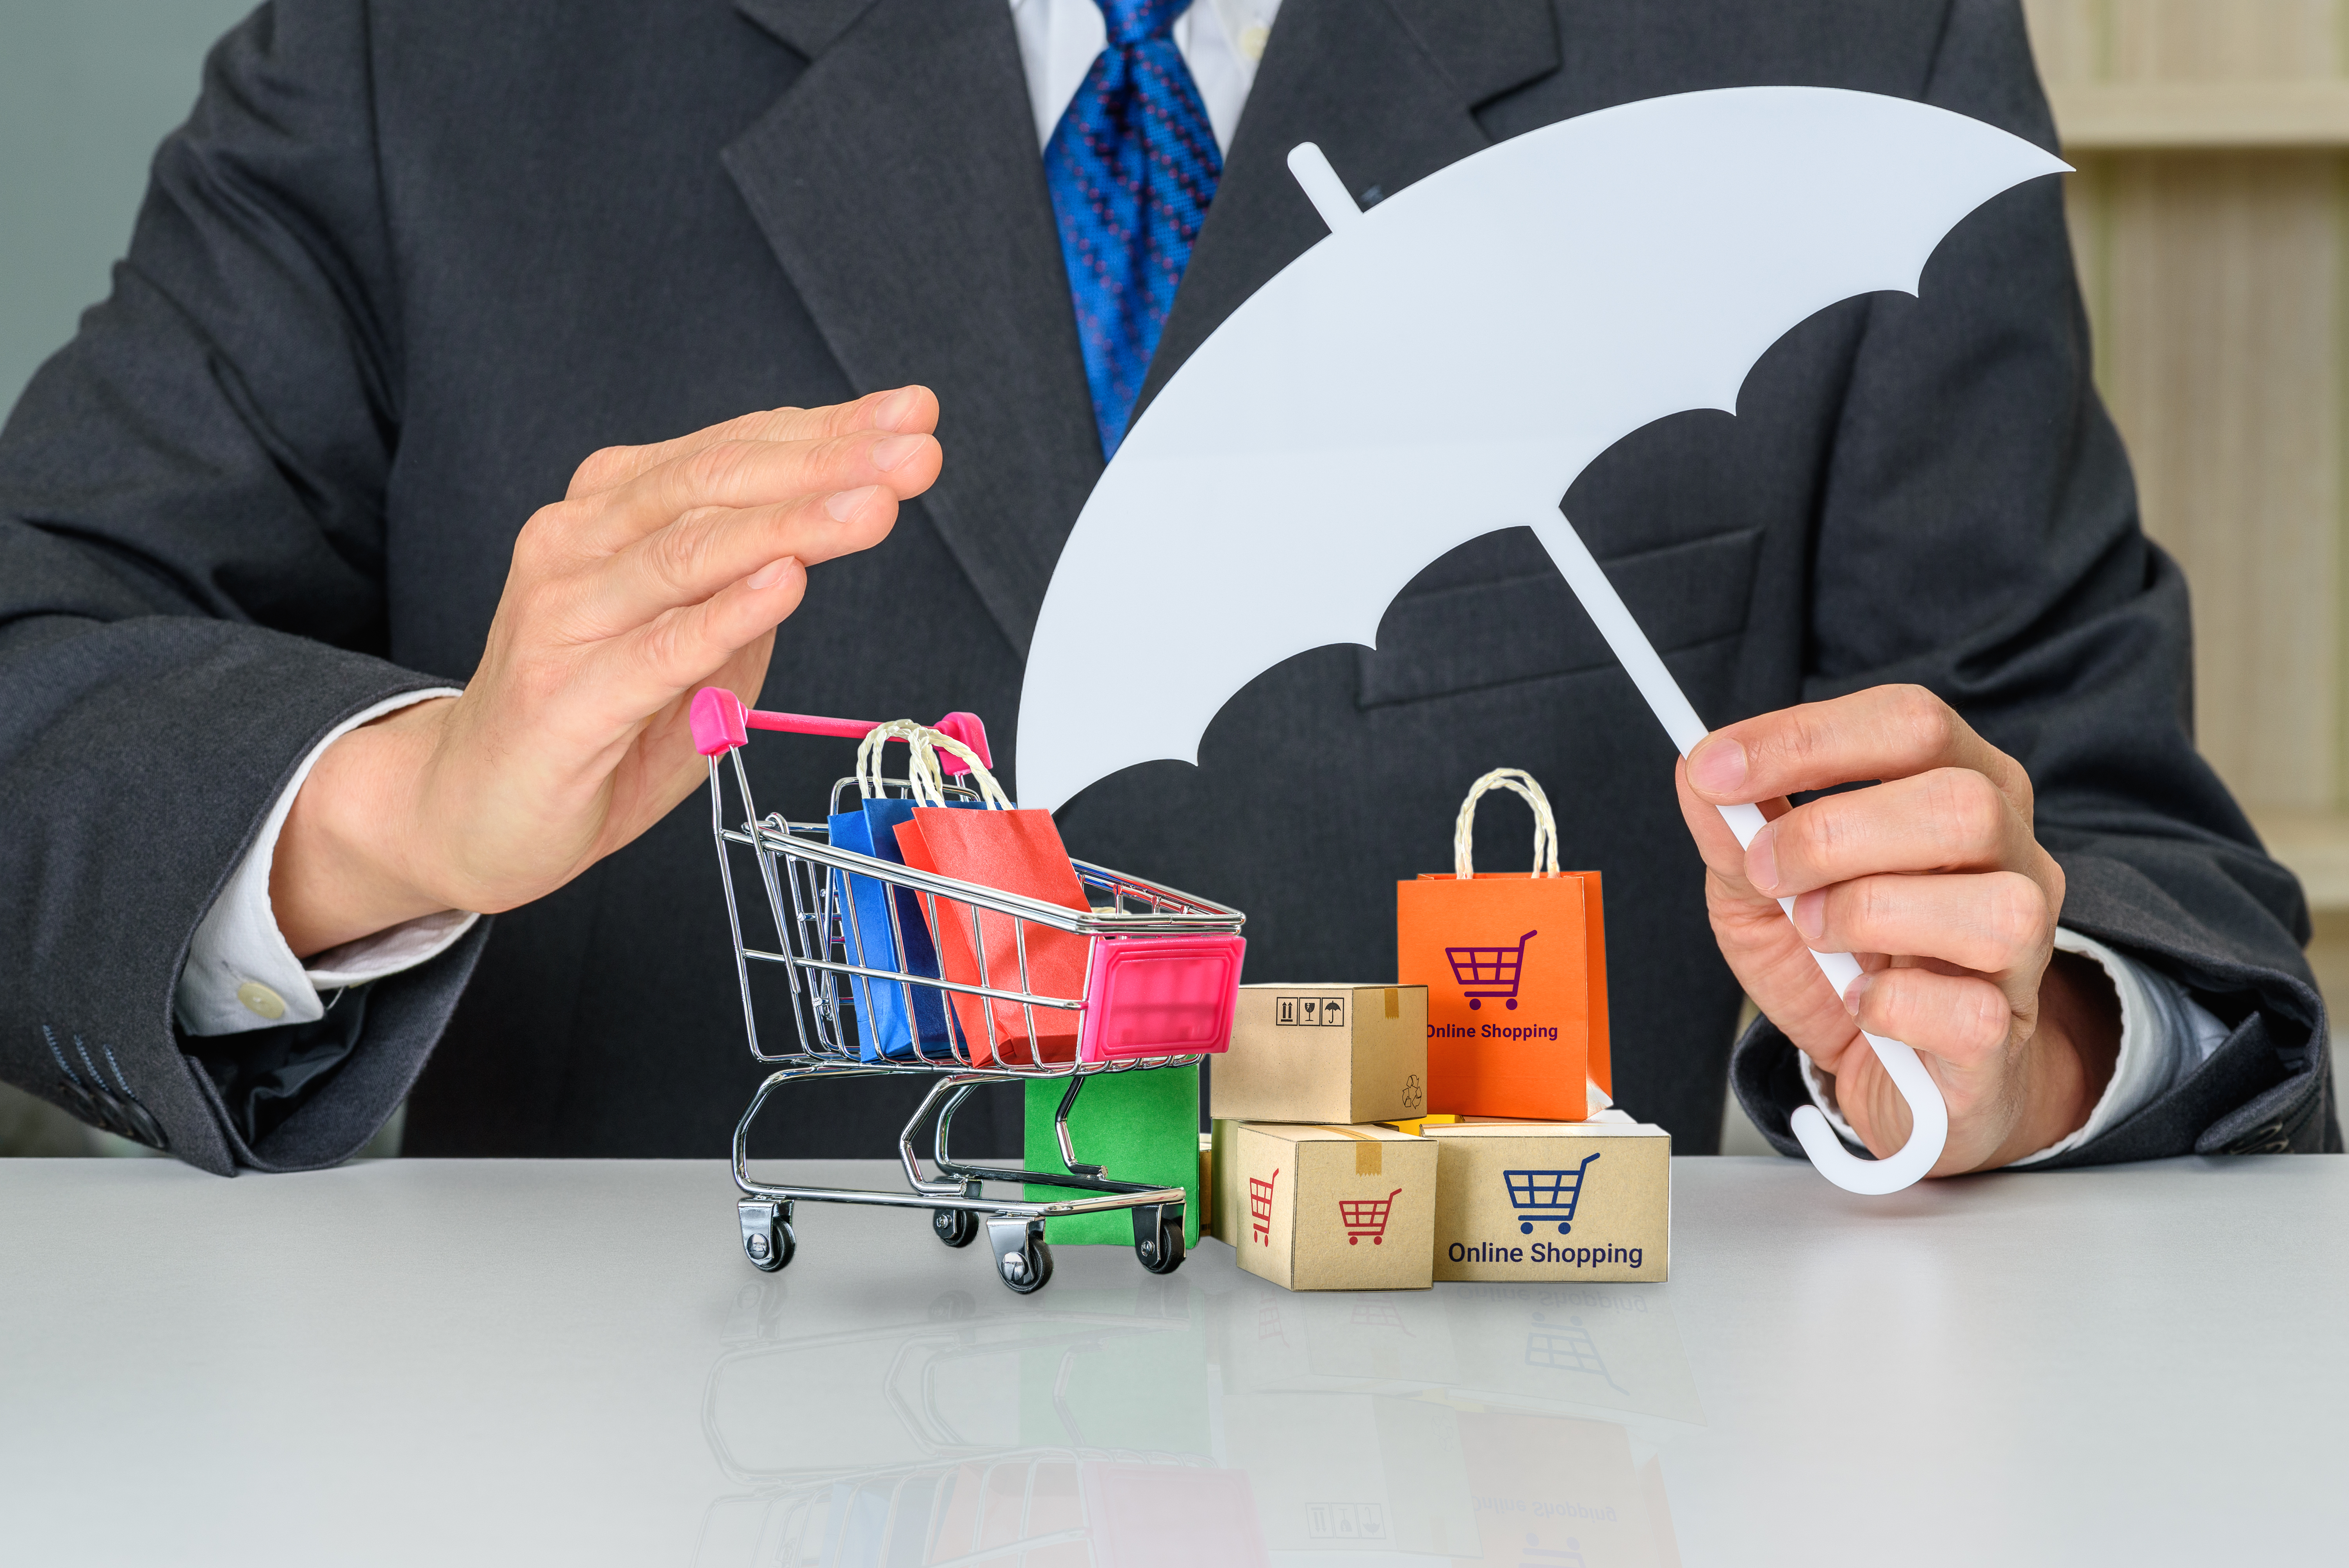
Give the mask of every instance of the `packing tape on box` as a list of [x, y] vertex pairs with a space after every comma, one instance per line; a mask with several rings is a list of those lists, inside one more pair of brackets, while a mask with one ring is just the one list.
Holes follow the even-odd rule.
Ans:
[[1357, 1140], [1355, 1171], [1357, 1175], [1375, 1175], [1383, 1173], [1383, 1153], [1381, 1142], [1375, 1136], [1347, 1126], [1333, 1124], [1314, 1124], [1318, 1130], [1328, 1131]]

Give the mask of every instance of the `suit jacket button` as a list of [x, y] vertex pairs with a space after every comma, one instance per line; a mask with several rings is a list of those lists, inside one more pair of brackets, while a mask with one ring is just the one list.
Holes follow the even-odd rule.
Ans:
[[131, 1137], [129, 1124], [124, 1116], [122, 1103], [113, 1093], [101, 1086], [89, 1088], [88, 1095], [97, 1122], [103, 1130], [120, 1137]]
[[157, 1150], [168, 1149], [168, 1140], [150, 1111], [136, 1100], [118, 1101], [118, 1108], [127, 1130], [124, 1135], [143, 1145]]
[[95, 1125], [100, 1123], [100, 1115], [87, 1091], [73, 1080], [61, 1078], [56, 1082], [54, 1095], [59, 1104], [82, 1121]]

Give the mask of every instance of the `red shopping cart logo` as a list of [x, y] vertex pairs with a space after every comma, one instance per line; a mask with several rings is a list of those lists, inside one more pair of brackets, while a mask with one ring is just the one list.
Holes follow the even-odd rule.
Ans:
[[1539, 932], [1528, 931], [1511, 947], [1452, 946], [1445, 949], [1448, 963], [1472, 1009], [1480, 1009], [1482, 999], [1504, 999], [1506, 1008], [1516, 1010], [1525, 946]]
[[1376, 1245], [1381, 1245], [1393, 1200], [1402, 1190], [1396, 1189], [1381, 1200], [1340, 1200], [1339, 1204], [1341, 1221], [1347, 1232], [1350, 1245], [1357, 1245], [1366, 1235]]
[[1277, 1168], [1269, 1179], [1249, 1178], [1249, 1202], [1252, 1231], [1255, 1241], [1259, 1244], [1268, 1245], [1272, 1197], [1279, 1171]]

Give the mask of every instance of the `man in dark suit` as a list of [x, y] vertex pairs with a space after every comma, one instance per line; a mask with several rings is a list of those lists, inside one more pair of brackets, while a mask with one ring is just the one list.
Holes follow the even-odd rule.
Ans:
[[[1321, 232], [1282, 159], [1307, 138], [1371, 201], [1499, 139], [1623, 100], [1751, 82], [1820, 84], [1919, 98], [2053, 143], [2013, 1], [1287, 0], [1287, 5], [1058, 0], [752, 0], [525, 7], [283, 0], [222, 43], [192, 120], [166, 143], [115, 294], [30, 386], [0, 440], [1, 1072], [208, 1170], [309, 1168], [347, 1157], [406, 1094], [414, 1153], [715, 1154], [750, 1086], [717, 893], [679, 705], [712, 680], [776, 706], [877, 717], [969, 708], [990, 719], [1015, 789], [1020, 661], [1057, 550], [1125, 420], [1237, 304]], [[1387, 614], [1377, 650], [1321, 648], [1257, 680], [1208, 732], [1198, 769], [1158, 763], [1104, 780], [1061, 813], [1074, 851], [1246, 908], [1257, 978], [1358, 978], [1391, 970], [1392, 881], [1441, 864], [1462, 789], [1493, 764], [1527, 767], [1558, 799], [1566, 860], [1607, 872], [1618, 1098], [1696, 1150], [1712, 1147], [1741, 980], [1765, 1014], [1736, 1046], [1737, 1090], [1774, 1141], [1807, 1099], [1878, 1151], [1907, 1136], [1857, 1023], [1919, 1044], [1953, 1108], [1947, 1170], [2340, 1146], [2301, 898], [2190, 747], [2183, 583], [2137, 530], [2126, 460], [2095, 397], [2056, 189], [2044, 181], [1993, 200], [1940, 247], [1919, 298], [1876, 295], [1823, 311], [1764, 357], [1731, 418], [1680, 415], [1619, 444], [1578, 480], [1568, 509], [1702, 712], [1728, 725], [1673, 779], [1671, 755], [1530, 536], [1493, 534], [1433, 565]], [[1101, 284], [1082, 169], [1152, 113], [1181, 131], [1178, 183], [1116, 264], [1181, 286], [1139, 305]], [[901, 1085], [780, 1109], [769, 1152], [878, 1155], [909, 1103]], [[804, 816], [848, 763], [844, 741], [753, 748], [761, 795]], [[1707, 806], [1874, 781], [1801, 805], [1741, 854]], [[1777, 895], [1815, 943], [1892, 955], [1838, 999], [1805, 962]], [[974, 1141], [1011, 1142], [1009, 1104], [961, 1119]]]

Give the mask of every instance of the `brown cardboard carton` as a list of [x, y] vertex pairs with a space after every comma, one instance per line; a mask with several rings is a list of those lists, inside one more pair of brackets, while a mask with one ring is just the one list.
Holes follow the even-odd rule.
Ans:
[[1244, 1269], [1291, 1290], [1423, 1289], [1430, 1285], [1440, 1150], [1435, 1142], [1381, 1127], [1247, 1123], [1237, 1126], [1233, 1139], [1237, 1259]]
[[1471, 1123], [1426, 1126], [1425, 1140], [1440, 1150], [1433, 1264], [1436, 1279], [1498, 1281], [1660, 1281], [1669, 1277], [1670, 1137], [1662, 1129], [1649, 1124], [1607, 1121], [1585, 1123]]
[[1425, 1109], [1427, 1059], [1427, 994], [1424, 986], [1247, 985], [1239, 986], [1229, 1049], [1215, 1060], [1209, 1075], [1212, 1117], [1239, 1120], [1354, 1124], [1419, 1115]]
[[1221, 1117], [1212, 1121], [1211, 1157], [1212, 1192], [1207, 1211], [1213, 1236], [1237, 1248], [1240, 1233], [1244, 1228], [1245, 1204], [1235, 1196], [1234, 1186], [1237, 1158], [1234, 1143], [1240, 1122]]

